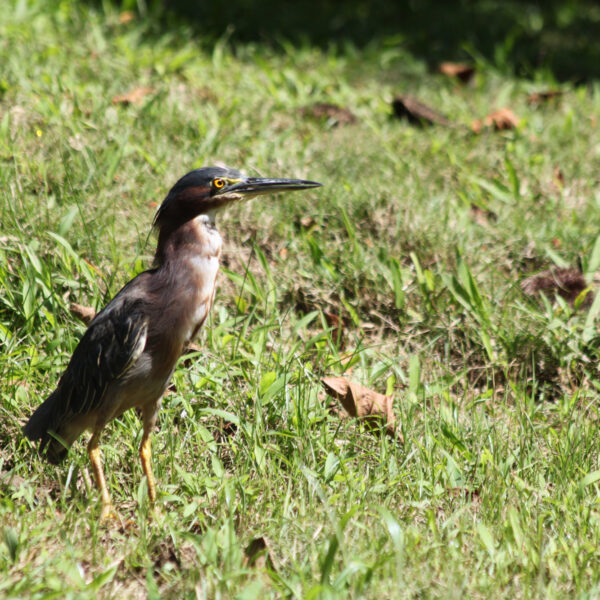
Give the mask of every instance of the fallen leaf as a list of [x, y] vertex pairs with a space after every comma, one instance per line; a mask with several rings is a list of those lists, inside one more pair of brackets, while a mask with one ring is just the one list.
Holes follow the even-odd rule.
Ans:
[[96, 311], [92, 307], [86, 306], [76, 303], [70, 303], [70, 313], [79, 319], [87, 325], [96, 315]]
[[433, 109], [410, 96], [399, 96], [393, 100], [392, 105], [395, 116], [402, 119], [406, 119], [410, 123], [415, 125], [432, 124], [450, 126], [454, 125], [445, 117]]
[[250, 567], [254, 567], [258, 569], [263, 569], [266, 567], [273, 571], [277, 570], [273, 559], [270, 544], [265, 536], [261, 536], [254, 539], [249, 543], [244, 552], [246, 565]]
[[144, 87], [140, 87], [132, 90], [122, 95], [117, 95], [112, 98], [112, 103], [117, 104], [130, 105], [128, 104], [136, 105], [140, 104], [143, 100], [145, 96], [153, 92], [153, 88]]
[[202, 351], [202, 347], [194, 343], [188, 343], [184, 348], [182, 354], [183, 359], [181, 364], [187, 368], [191, 367], [196, 357], [190, 355]]
[[557, 184], [562, 188], [564, 187], [565, 183], [565, 178], [563, 173], [559, 166], [556, 166], [553, 171], [553, 177]]
[[512, 110], [508, 108], [501, 108], [491, 113], [482, 120], [480, 119], [475, 120], [472, 124], [472, 130], [476, 133], [480, 133], [485, 128], [493, 127], [495, 131], [509, 130], [517, 127], [519, 122], [518, 118]]
[[438, 69], [442, 74], [459, 79], [463, 83], [467, 83], [472, 80], [475, 72], [475, 68], [473, 65], [464, 63], [443, 62], [439, 65]]
[[135, 20], [135, 13], [132, 11], [124, 11], [119, 15], [119, 19], [118, 19], [120, 24], [125, 24]]
[[316, 103], [301, 109], [304, 115], [320, 120], [324, 120], [335, 126], [336, 125], [348, 125], [353, 123], [357, 120], [354, 114], [349, 109], [337, 106], [338, 105], [327, 103]]
[[396, 427], [393, 409], [393, 396], [383, 395], [361, 385], [350, 381], [342, 377], [326, 377], [321, 380], [327, 394], [340, 401], [344, 408], [352, 416], [363, 420], [374, 430], [380, 430], [381, 421], [385, 422], [386, 434], [398, 438], [400, 442], [404, 442], [402, 435]]
[[532, 93], [527, 96], [527, 102], [532, 105], [539, 105], [562, 96], [564, 92], [560, 90], [547, 90], [545, 91]]
[[583, 307], [589, 307], [593, 300], [594, 294], [589, 288], [581, 271], [575, 268], [552, 268], [526, 278], [521, 283], [521, 287], [524, 293], [531, 296], [541, 293], [558, 295], [565, 299], [573, 307], [576, 300], [583, 291], [588, 290], [581, 304]]

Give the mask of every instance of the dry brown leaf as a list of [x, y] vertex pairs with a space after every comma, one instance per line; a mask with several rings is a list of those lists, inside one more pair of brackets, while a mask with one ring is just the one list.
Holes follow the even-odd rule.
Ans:
[[374, 430], [380, 430], [381, 421], [385, 422], [387, 434], [398, 439], [403, 443], [403, 438], [396, 426], [393, 408], [393, 396], [383, 395], [361, 385], [347, 380], [343, 377], [326, 377], [321, 380], [327, 394], [340, 401], [344, 408], [352, 416], [363, 420]]
[[[575, 268], [552, 268], [526, 278], [521, 283], [521, 289], [528, 295], [532, 296], [541, 293], [558, 295], [565, 299], [573, 307], [576, 300], [583, 291], [588, 289], [588, 286], [581, 271]], [[589, 307], [593, 300], [594, 294], [590, 289], [583, 300], [582, 306]]]
[[356, 122], [356, 117], [349, 109], [337, 106], [338, 105], [327, 103], [316, 103], [301, 109], [304, 115], [320, 120], [328, 121], [334, 125], [348, 125]]
[[464, 63], [442, 62], [438, 68], [439, 72], [448, 76], [456, 78], [465, 84], [471, 81], [475, 72], [475, 67], [472, 65]]
[[556, 166], [553, 171], [553, 177], [555, 181], [559, 186], [559, 187], [564, 188], [565, 184], [565, 178], [563, 173], [559, 166]]
[[117, 104], [130, 105], [128, 104], [136, 105], [140, 104], [147, 95], [153, 92], [153, 89], [148, 87], [140, 87], [132, 90], [122, 95], [117, 95], [112, 98], [112, 103]]
[[202, 347], [192, 342], [187, 344], [184, 348], [182, 354], [183, 359], [182, 360], [182, 365], [187, 368], [191, 367], [196, 359], [197, 358], [189, 355], [202, 351]]
[[489, 128], [493, 127], [495, 131], [509, 130], [517, 127], [519, 122], [518, 118], [512, 110], [508, 108], [501, 108], [491, 113], [482, 120], [480, 119], [475, 120], [472, 124], [472, 130], [476, 133], [480, 133], [485, 128]]
[[197, 344], [191, 342], [186, 345], [184, 349], [183, 354], [190, 354], [188, 353], [198, 352], [202, 350], [202, 347]]
[[125, 24], [135, 20], [135, 13], [132, 11], [124, 11], [119, 15], [119, 19], [118, 19], [120, 24]]
[[402, 119], [406, 119], [410, 123], [415, 125], [432, 124], [450, 126], [454, 125], [447, 118], [433, 109], [410, 96], [399, 96], [393, 100], [392, 105], [395, 116]]
[[485, 126], [493, 126], [496, 131], [512, 129], [517, 127], [519, 123], [519, 120], [515, 113], [509, 108], [501, 108], [488, 115], [484, 121]]
[[532, 105], [539, 105], [562, 96], [564, 92], [560, 90], [547, 90], [545, 91], [532, 93], [527, 96], [527, 102]]
[[266, 537], [261, 536], [252, 540], [244, 550], [246, 566], [262, 569], [266, 567], [273, 571], [277, 571], [273, 558], [273, 554], [271, 550], [270, 544]]
[[87, 325], [96, 315], [96, 311], [92, 307], [86, 306], [76, 303], [70, 303], [70, 313], [79, 319]]

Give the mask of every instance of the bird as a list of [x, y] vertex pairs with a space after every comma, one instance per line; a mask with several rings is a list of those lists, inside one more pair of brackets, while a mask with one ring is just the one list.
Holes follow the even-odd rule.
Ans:
[[104, 475], [99, 443], [101, 434], [106, 425], [129, 409], [137, 408], [141, 415], [143, 430], [139, 454], [151, 504], [156, 502], [156, 484], [151, 465], [151, 433], [157, 421], [162, 396], [168, 386], [178, 360], [185, 348], [199, 333], [213, 305], [223, 240], [216, 227], [216, 215], [225, 208], [240, 201], [266, 194], [315, 188], [323, 185], [309, 180], [249, 177], [232, 168], [212, 166], [195, 169], [180, 178], [170, 190], [154, 216], [153, 228], [158, 234], [153, 266], [130, 280], [93, 319], [76, 347], [55, 389], [33, 413], [23, 428], [24, 435], [32, 441], [39, 441], [39, 452], [51, 463], [58, 464], [65, 458], [71, 445], [87, 430], [92, 431], [87, 450], [101, 499], [101, 521], [116, 517]]

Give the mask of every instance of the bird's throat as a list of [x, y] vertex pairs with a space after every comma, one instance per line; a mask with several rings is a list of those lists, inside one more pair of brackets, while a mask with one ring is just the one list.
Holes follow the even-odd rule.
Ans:
[[202, 258], [219, 258], [221, 250], [222, 239], [215, 225], [215, 218], [214, 213], [206, 213], [198, 216], [179, 225], [165, 225], [160, 228], [155, 256], [155, 266], [159, 267], [168, 262], [179, 262], [183, 256], [193, 255]]

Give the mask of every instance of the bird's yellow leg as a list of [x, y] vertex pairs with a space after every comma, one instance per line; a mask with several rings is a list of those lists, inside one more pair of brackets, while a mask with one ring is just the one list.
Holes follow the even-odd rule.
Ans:
[[150, 436], [152, 427], [144, 426], [144, 428], [142, 440], [139, 451], [142, 467], [147, 479], [148, 491], [149, 500], [153, 505], [156, 499], [156, 484], [151, 465], [151, 445]]
[[105, 479], [102, 464], [100, 450], [98, 446], [99, 438], [99, 434], [94, 433], [91, 438], [88, 444], [88, 453], [93, 470], [96, 482], [100, 492], [102, 505], [100, 521], [103, 521], [115, 517], [115, 515], [110, 498]]

